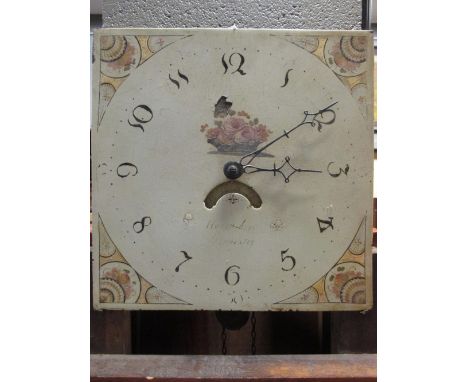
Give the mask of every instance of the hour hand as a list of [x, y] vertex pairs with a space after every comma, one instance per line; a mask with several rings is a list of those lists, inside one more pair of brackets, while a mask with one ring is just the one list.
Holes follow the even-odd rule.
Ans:
[[263, 168], [251, 165], [247, 165], [243, 166], [243, 169], [246, 174], [260, 172], [272, 172], [275, 177], [277, 173], [282, 175], [284, 179], [285, 183], [289, 183], [289, 181], [292, 175], [299, 172], [322, 173], [322, 171], [318, 170], [314, 170], [297, 168], [292, 165], [290, 161], [290, 157], [286, 156], [283, 162], [279, 167], [276, 167], [276, 163], [273, 164], [273, 168]]

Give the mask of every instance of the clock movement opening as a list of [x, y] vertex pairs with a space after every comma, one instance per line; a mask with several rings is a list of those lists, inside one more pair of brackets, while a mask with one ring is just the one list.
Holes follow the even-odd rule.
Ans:
[[205, 207], [211, 210], [223, 196], [227, 194], [239, 194], [243, 196], [248, 199], [252, 207], [257, 209], [261, 207], [262, 203], [262, 200], [259, 194], [250, 186], [238, 181], [228, 181], [218, 185], [211, 190], [207, 195], [204, 201]]

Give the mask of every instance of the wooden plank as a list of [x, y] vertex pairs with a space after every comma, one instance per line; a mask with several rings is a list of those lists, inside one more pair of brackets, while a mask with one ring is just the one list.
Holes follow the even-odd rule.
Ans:
[[166, 356], [144, 355], [91, 355], [91, 381], [100, 382], [118, 381], [123, 382], [131, 382], [156, 380], [161, 381], [194, 381], [205, 380], [216, 381], [229, 380], [230, 382], [255, 380], [256, 382], [276, 380], [326, 382], [360, 381], [365, 382], [376, 381], [376, 354], [349, 355], [336, 354], [334, 355], [282, 355], [260, 356]]
[[96, 311], [91, 308], [91, 324], [90, 337], [91, 353], [127, 354], [131, 353], [131, 312], [125, 311]]

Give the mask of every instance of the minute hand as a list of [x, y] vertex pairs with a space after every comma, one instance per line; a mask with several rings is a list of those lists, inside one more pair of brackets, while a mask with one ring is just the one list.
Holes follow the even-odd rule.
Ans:
[[[288, 130], [283, 132], [283, 134], [277, 137], [272, 141], [262, 146], [256, 150], [242, 157], [239, 162], [242, 166], [246, 166], [250, 164], [259, 154], [272, 145], [284, 137], [289, 138], [289, 134], [297, 129], [302, 126], [308, 124], [313, 127], [317, 127], [318, 131], [321, 131], [323, 125], [327, 125], [332, 124], [335, 120], [336, 116], [336, 112], [331, 108], [339, 102], [334, 102], [325, 108], [320, 110], [316, 113], [309, 113], [308, 111], [304, 111], [304, 118], [299, 124]], [[329, 119], [325, 119], [328, 114], [330, 117]], [[309, 121], [308, 117], [312, 117]], [[320, 120], [317, 118], [320, 116]]]

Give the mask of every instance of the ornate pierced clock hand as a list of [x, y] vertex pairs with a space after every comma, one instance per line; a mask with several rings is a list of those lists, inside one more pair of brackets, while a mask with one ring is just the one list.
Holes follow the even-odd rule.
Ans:
[[[250, 165], [244, 165], [244, 172], [248, 174], [258, 172], [273, 172], [273, 175], [276, 176], [276, 173], [280, 173], [283, 176], [285, 183], [289, 183], [289, 178], [297, 172], [309, 172], [322, 173], [322, 170], [307, 170], [294, 167], [290, 162], [290, 157], [286, 156], [281, 166], [277, 168], [275, 162], [272, 168], [268, 169], [254, 166]], [[292, 171], [287, 175], [281, 170], [287, 165], [288, 165]]]
[[[331, 125], [335, 120], [336, 116], [336, 112], [331, 108], [339, 102], [337, 101], [324, 108], [315, 113], [309, 113], [308, 111], [304, 111], [304, 118], [299, 124], [288, 130], [284, 130], [283, 134], [279, 136], [272, 141], [264, 145], [258, 149], [242, 157], [239, 162], [235, 162], [231, 161], [226, 163], [224, 167], [224, 174], [230, 179], [236, 179], [244, 173], [267, 172], [272, 172], [275, 177], [277, 172], [282, 175], [286, 183], [288, 183], [291, 176], [297, 172], [311, 172], [320, 173], [323, 171], [317, 170], [308, 170], [297, 168], [291, 165], [289, 156], [285, 157], [284, 162], [277, 169], [275, 162], [272, 168], [263, 168], [254, 166], [250, 164], [256, 157], [266, 149], [284, 137], [288, 138], [291, 133], [300, 127], [308, 124], [312, 127], [316, 127], [319, 132], [321, 131], [323, 125]], [[292, 171], [288, 176], [282, 170], [287, 164]], [[328, 114], [329, 118], [326, 118]]]
[[[336, 114], [332, 107], [338, 103], [338, 101], [331, 104], [325, 108], [320, 110], [316, 113], [309, 113], [308, 111], [304, 111], [304, 118], [299, 124], [288, 130], [284, 130], [283, 134], [279, 136], [272, 141], [264, 145], [258, 149], [250, 153], [245, 155], [241, 158], [239, 162], [243, 168], [248, 165], [261, 153], [266, 149], [284, 137], [289, 138], [289, 134], [297, 129], [302, 126], [308, 124], [312, 127], [317, 127], [318, 131], [320, 132], [322, 128], [322, 125], [327, 125], [332, 124], [335, 120]], [[331, 114], [329, 120], [324, 119], [324, 115], [326, 116], [327, 114]], [[308, 121], [308, 117], [312, 117], [312, 119]], [[322, 120], [316, 119], [320, 116]]]

